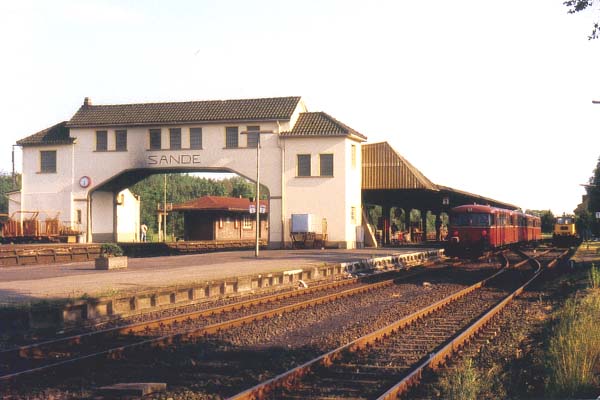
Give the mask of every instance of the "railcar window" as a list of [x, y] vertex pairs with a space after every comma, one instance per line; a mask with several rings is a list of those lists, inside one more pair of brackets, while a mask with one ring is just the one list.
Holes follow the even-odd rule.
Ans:
[[456, 214], [452, 216], [451, 224], [455, 226], [490, 226], [491, 218], [490, 214], [476, 213], [471, 213], [469, 214]]

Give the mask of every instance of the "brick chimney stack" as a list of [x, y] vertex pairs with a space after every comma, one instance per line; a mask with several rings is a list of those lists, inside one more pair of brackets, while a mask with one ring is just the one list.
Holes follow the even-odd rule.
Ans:
[[91, 99], [89, 97], [86, 97], [85, 96], [84, 101], [83, 105], [86, 106], [91, 106], [92, 104]]

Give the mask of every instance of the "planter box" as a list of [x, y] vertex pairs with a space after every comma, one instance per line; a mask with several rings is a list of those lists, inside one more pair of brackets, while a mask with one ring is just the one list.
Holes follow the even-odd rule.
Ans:
[[100, 270], [104, 270], [123, 269], [127, 268], [127, 263], [128, 257], [124, 256], [120, 257], [110, 257], [106, 258], [102, 257], [95, 258], [95, 269]]

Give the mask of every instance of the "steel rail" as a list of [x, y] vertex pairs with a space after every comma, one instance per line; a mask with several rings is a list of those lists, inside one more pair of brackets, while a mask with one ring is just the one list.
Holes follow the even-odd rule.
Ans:
[[385, 327], [357, 339], [306, 362], [300, 366], [278, 375], [270, 379], [233, 396], [228, 400], [252, 400], [263, 399], [270, 393], [279, 388], [289, 386], [296, 380], [307, 374], [314, 367], [318, 365], [328, 366], [332, 364], [334, 360], [340, 357], [343, 352], [348, 351], [357, 351], [378, 340], [383, 338], [440, 309], [451, 303], [484, 286], [489, 281], [504, 273], [508, 268], [508, 260], [505, 258], [503, 267], [498, 271], [489, 277], [477, 283], [434, 303], [399, 320]]
[[[25, 375], [105, 355], [106, 356], [117, 357], [127, 350], [147, 345], [165, 346], [179, 340], [184, 340], [199, 336], [204, 336], [259, 320], [320, 304], [331, 302], [341, 298], [375, 290], [392, 285], [399, 279], [414, 277], [423, 272], [422, 271], [410, 273], [402, 277], [398, 277], [338, 292], [265, 311], [185, 331], [144, 340], [133, 343], [53, 362], [37, 367], [0, 376], [0, 381], [13, 380]], [[130, 327], [121, 327], [108, 330], [128, 332]], [[35, 355], [34, 345], [24, 347], [31, 354]], [[316, 288], [307, 288], [293, 293], [307, 294], [311, 292], [306, 290]], [[68, 339], [75, 339], [75, 344], [77, 338], [95, 334], [91, 332], [83, 335], [75, 336]], [[170, 319], [186, 321], [190, 318], [166, 317]], [[263, 304], [265, 298], [261, 298], [250, 302], [263, 301], [256, 304]], [[145, 323], [133, 324], [137, 327]], [[266, 296], [268, 297], [276, 297], [281, 295]], [[22, 347], [13, 351], [23, 350]], [[229, 308], [234, 305], [223, 306]], [[241, 304], [235, 303], [241, 308]], [[164, 323], [158, 325], [164, 327]], [[348, 281], [352, 284], [353, 279]], [[356, 278], [357, 283], [360, 278]], [[48, 344], [52, 342], [44, 342]]]
[[0, 351], [0, 358], [18, 356], [19, 358], [38, 357], [43, 356], [42, 348], [45, 346], [68, 345], [79, 345], [84, 340], [92, 338], [95, 339], [114, 337], [120, 335], [129, 335], [138, 332], [147, 331], [154, 328], [159, 328], [167, 325], [190, 321], [194, 319], [198, 319], [219, 314], [236, 311], [258, 305], [289, 299], [303, 295], [347, 285], [359, 283], [359, 278], [355, 278], [319, 285], [284, 293], [279, 293], [260, 297], [243, 301], [177, 315], [164, 317], [152, 320], [99, 330], [46, 341], [44, 341]]
[[[536, 259], [532, 257], [525, 261], [537, 264], [537, 268], [533, 276], [526, 282], [506, 297], [489, 311], [471, 325], [463, 330], [458, 336], [451, 340], [435, 353], [431, 354], [429, 359], [423, 362], [410, 372], [407, 376], [379, 397], [377, 400], [388, 400], [395, 399], [400, 395], [407, 392], [409, 388], [418, 384], [425, 369], [429, 368], [435, 372], [440, 365], [443, 365], [452, 354], [463, 347], [477, 334], [499, 313], [517, 296], [523, 292], [532, 282], [540, 276], [543, 271], [541, 263]], [[567, 255], [569, 251], [567, 250], [551, 260], [545, 268], [551, 268], [563, 257]], [[545, 255], [553, 250], [550, 250], [537, 256]]]

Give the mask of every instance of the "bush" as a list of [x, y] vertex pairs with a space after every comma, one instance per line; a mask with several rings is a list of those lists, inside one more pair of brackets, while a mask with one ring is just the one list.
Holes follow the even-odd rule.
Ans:
[[485, 389], [485, 379], [479, 371], [473, 364], [472, 359], [467, 359], [440, 379], [439, 384], [439, 388], [441, 392], [442, 398], [449, 400], [475, 400], [479, 398], [479, 394]]
[[592, 263], [591, 269], [590, 270], [588, 274], [590, 285], [591, 288], [596, 289], [600, 288], [600, 270]]
[[123, 255], [123, 251], [121, 247], [115, 243], [104, 243], [101, 247], [101, 251], [100, 256], [105, 258], [122, 256]]
[[549, 380], [547, 384], [548, 393], [559, 398], [583, 396], [593, 393], [598, 382], [594, 374], [594, 368], [600, 361], [600, 331], [598, 327], [600, 323], [600, 296], [596, 293], [591, 293], [582, 299], [569, 299], [562, 308], [557, 312], [549, 343], [547, 366], [549, 373]]

